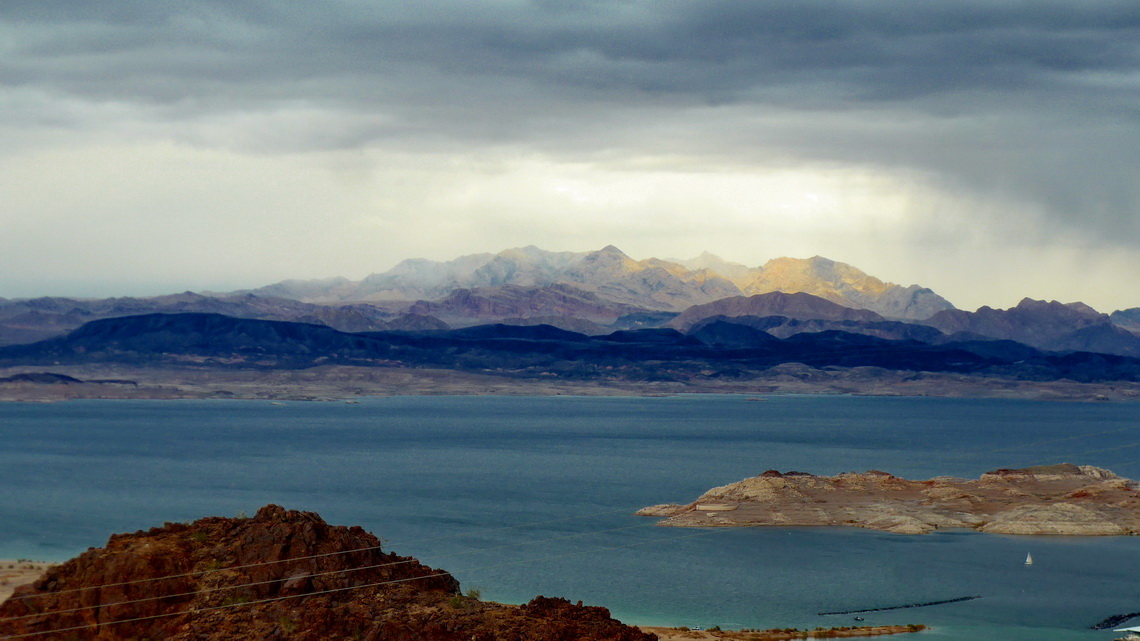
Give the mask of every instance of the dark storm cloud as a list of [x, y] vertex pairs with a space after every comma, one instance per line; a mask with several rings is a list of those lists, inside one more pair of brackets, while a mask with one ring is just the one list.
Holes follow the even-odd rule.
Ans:
[[[581, 156], [595, 149], [691, 156], [706, 162], [810, 161], [867, 164], [933, 173], [950, 188], [1026, 200], [1098, 242], [1140, 243], [1140, 13], [1134, 2], [915, 2], [911, 1], [785, 2], [648, 1], [562, 2], [156, 2], [7, 2], [0, 6], [5, 38], [0, 77], [4, 87], [84, 102], [135, 105], [153, 119], [189, 122], [235, 114], [264, 114], [302, 107], [327, 111], [328, 119], [312, 118], [260, 141], [268, 147], [322, 148], [393, 144], [424, 146], [512, 145], [551, 155]], [[93, 126], [77, 114], [75, 127]]]
[[[222, 2], [7, 3], [0, 9], [18, 41], [4, 67], [9, 82], [43, 82], [66, 89], [138, 95], [181, 80], [184, 96], [230, 84], [229, 92], [260, 100], [263, 85], [282, 83], [276, 93], [314, 98], [305, 82], [382, 79], [400, 71], [430, 70], [452, 78], [461, 93], [467, 84], [513, 80], [611, 91], [627, 101], [632, 91], [647, 91], [645, 99], [772, 100], [807, 106], [822, 97], [855, 101], [892, 100], [958, 91], [1066, 88], [1087, 84], [1076, 74], [1136, 71], [1140, 14], [1132, 3], [1006, 3], [798, 2], [790, 3], [660, 2], [614, 2], [553, 4], [438, 2], [429, 4]], [[416, 87], [372, 87], [345, 83], [331, 99], [349, 99], [385, 89], [413, 93]], [[780, 92], [786, 86], [820, 86], [817, 95]], [[204, 77], [219, 84], [200, 87]]]

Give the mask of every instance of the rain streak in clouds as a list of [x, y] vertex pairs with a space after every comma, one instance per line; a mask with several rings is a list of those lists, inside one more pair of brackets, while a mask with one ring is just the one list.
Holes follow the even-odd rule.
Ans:
[[1085, 301], [1104, 311], [1140, 305], [1134, 286], [1140, 273], [1140, 13], [1131, 2], [467, 2], [4, 2], [0, 14], [0, 296], [101, 295], [255, 286], [289, 277], [362, 276], [414, 255], [439, 259], [533, 243], [550, 250], [594, 250], [612, 242], [636, 257], [689, 257], [705, 249], [751, 266], [781, 255], [826, 255], [892, 281], [928, 285], [962, 307], [1014, 305], [1021, 296]]

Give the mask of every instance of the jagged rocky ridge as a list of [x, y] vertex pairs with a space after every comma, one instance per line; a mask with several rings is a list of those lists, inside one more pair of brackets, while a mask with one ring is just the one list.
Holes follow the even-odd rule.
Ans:
[[20, 587], [0, 608], [0, 635], [19, 635], [32, 641], [163, 639], [169, 641], [227, 641], [235, 639], [417, 641], [647, 641], [657, 638], [613, 620], [605, 608], [575, 605], [563, 599], [538, 597], [521, 607], [485, 602], [461, 594], [458, 582], [447, 573], [381, 550], [379, 539], [358, 527], [329, 526], [315, 513], [291, 511], [270, 504], [249, 519], [204, 518], [189, 524], [170, 524], [144, 532], [112, 536], [105, 547], [91, 550], [49, 571], [32, 585]]
[[906, 534], [921, 534], [944, 528], [969, 528], [988, 533], [1035, 535], [1132, 535], [1140, 532], [1140, 495], [1134, 482], [1097, 467], [1063, 464], [1019, 469], [1000, 469], [983, 474], [977, 481], [943, 476], [923, 481], [906, 480], [881, 471], [842, 474], [832, 477], [770, 470], [757, 477], [711, 489], [688, 505], [665, 504], [639, 510], [641, 516], [665, 517], [660, 525], [690, 527], [745, 526], [852, 526]]
[[421, 259], [405, 260], [387, 272], [370, 275], [361, 281], [287, 281], [256, 290], [252, 293], [322, 303], [401, 300], [441, 300], [457, 290], [478, 290], [485, 297], [495, 297], [499, 288], [514, 288], [508, 299], [524, 289], [542, 297], [544, 288], [562, 285], [597, 297], [611, 304], [678, 312], [688, 307], [728, 297], [775, 292], [806, 292], [849, 307], [870, 309], [890, 318], [922, 319], [954, 306], [930, 290], [916, 285], [904, 287], [879, 280], [851, 266], [817, 256], [809, 259], [777, 258], [758, 268], [728, 262], [707, 253], [690, 261], [675, 261], [652, 258], [637, 262], [612, 245], [592, 252], [549, 252], [533, 246], [502, 251], [497, 254], [475, 254], [444, 262]]

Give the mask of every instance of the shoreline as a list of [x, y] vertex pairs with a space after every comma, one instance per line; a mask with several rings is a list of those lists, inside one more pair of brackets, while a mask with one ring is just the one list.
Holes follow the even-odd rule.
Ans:
[[928, 626], [911, 624], [913, 625], [893, 625], [817, 628], [809, 630], [783, 629], [751, 630], [697, 630], [681, 627], [637, 626], [640, 630], [657, 635], [660, 641], [789, 641], [799, 639], [858, 638], [914, 633], [929, 630]]
[[49, 568], [58, 564], [52, 562], [32, 561], [25, 559], [0, 560], [0, 601], [7, 599], [17, 587], [34, 582]]
[[991, 398], [1077, 402], [1140, 402], [1140, 382], [1082, 383], [1067, 380], [1027, 381], [950, 374], [880, 370], [875, 368], [817, 369], [795, 364], [774, 367], [744, 380], [695, 379], [668, 381], [603, 380], [513, 376], [509, 373], [327, 365], [303, 370], [263, 370], [196, 367], [170, 368], [136, 368], [105, 364], [68, 365], [0, 368], [0, 378], [23, 374], [61, 374], [79, 381], [0, 383], [0, 402], [50, 402], [85, 399], [144, 400], [210, 399], [344, 401], [365, 397], [438, 395], [617, 396], [646, 397], [685, 394], [726, 394], [762, 397], [777, 395], [840, 395], [882, 397]]

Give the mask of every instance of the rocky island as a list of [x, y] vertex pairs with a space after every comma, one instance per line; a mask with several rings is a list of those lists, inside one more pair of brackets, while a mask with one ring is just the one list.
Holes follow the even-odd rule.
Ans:
[[829, 477], [797, 472], [769, 472], [710, 490], [688, 505], [669, 504], [642, 508], [637, 515], [664, 518], [658, 525], [684, 527], [778, 526], [852, 526], [905, 534], [924, 534], [938, 529], [970, 528], [981, 532], [1026, 535], [1074, 535], [1091, 536], [1130, 535], [1140, 532], [1140, 496], [1136, 483], [1099, 467], [1063, 464], [1015, 469], [1000, 469], [985, 473], [977, 481], [943, 476], [927, 480], [907, 480], [882, 471], [852, 472]]

